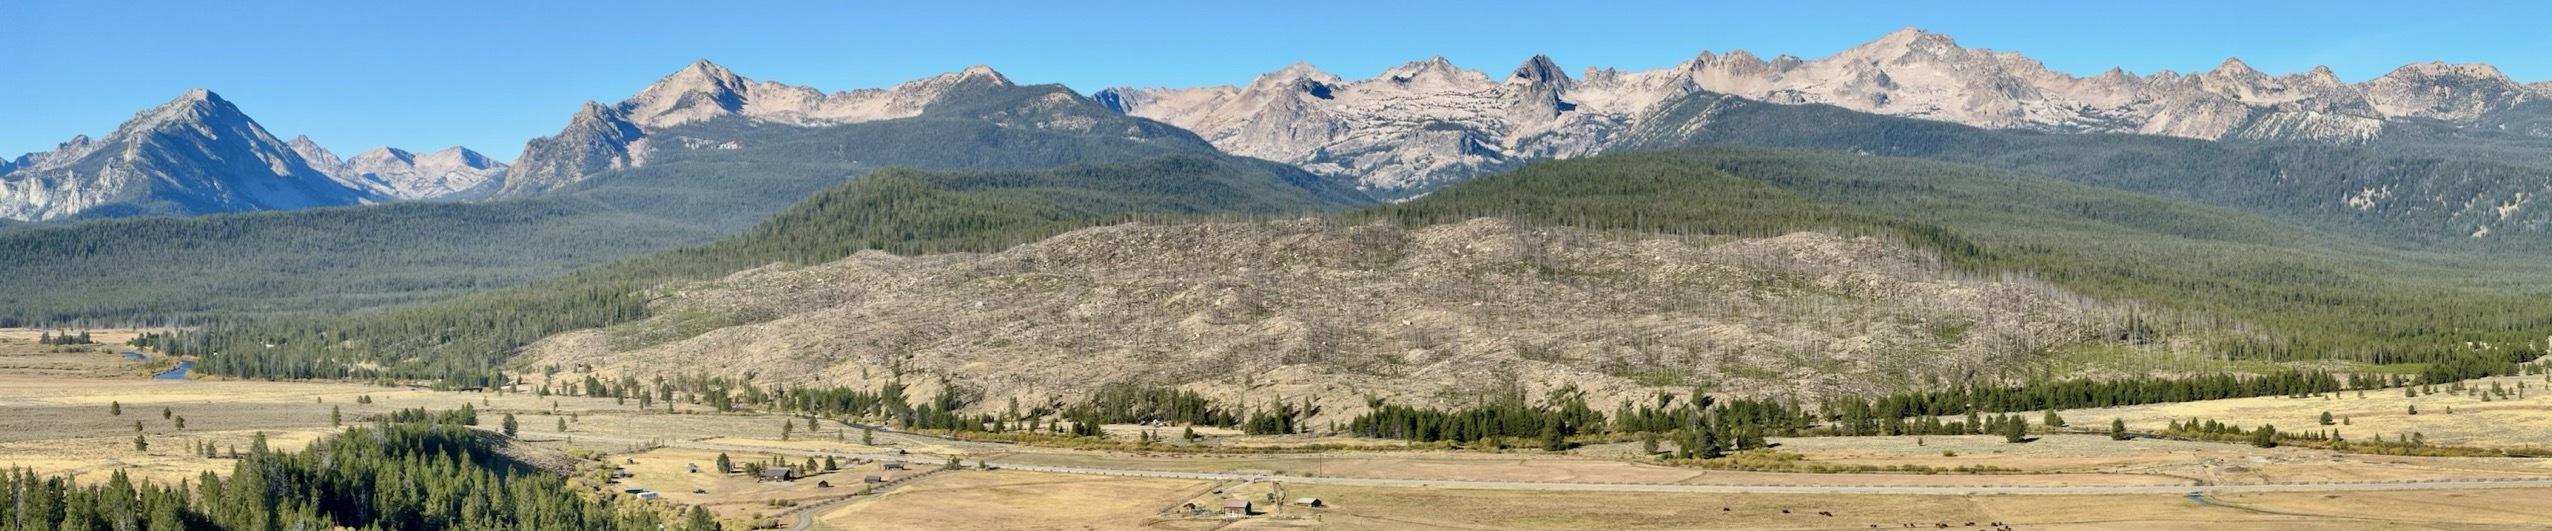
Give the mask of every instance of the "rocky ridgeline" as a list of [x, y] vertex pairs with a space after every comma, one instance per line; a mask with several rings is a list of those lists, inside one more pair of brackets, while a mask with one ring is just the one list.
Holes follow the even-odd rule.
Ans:
[[2361, 84], [2343, 83], [2327, 68], [2273, 77], [2232, 58], [2209, 72], [2133, 74], [2116, 69], [2091, 77], [2068, 76], [2018, 53], [1961, 47], [1949, 37], [1910, 28], [1815, 61], [1786, 55], [1766, 59], [1742, 50], [1723, 54], [1705, 52], [1672, 68], [1633, 72], [1590, 68], [1573, 80], [1547, 57], [1535, 56], [1502, 79], [1454, 67], [1440, 57], [1396, 67], [1370, 79], [1347, 80], [1305, 64], [1290, 65], [1239, 87], [1111, 88], [1097, 97], [1123, 112], [1187, 127], [1229, 151], [1360, 178], [1369, 189], [1406, 195], [1534, 159], [1577, 156], [1601, 151], [1625, 131], [1660, 116], [1660, 105], [1703, 91], [1781, 104], [1826, 104], [1859, 111], [1988, 127], [2068, 132], [2136, 133], [2208, 139], [2358, 142], [2372, 139], [2400, 120], [2433, 120], [2478, 127], [2493, 113], [2552, 96], [2552, 84], [2520, 85], [2489, 65], [2412, 64]]

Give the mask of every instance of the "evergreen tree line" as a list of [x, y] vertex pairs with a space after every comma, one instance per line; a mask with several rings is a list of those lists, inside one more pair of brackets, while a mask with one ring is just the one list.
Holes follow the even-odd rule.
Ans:
[[1466, 442], [1499, 438], [1560, 438], [1606, 431], [1607, 421], [1605, 415], [1588, 407], [1583, 395], [1571, 387], [1554, 391], [1539, 404], [1529, 404], [1518, 392], [1510, 391], [1481, 404], [1450, 410], [1387, 404], [1377, 399], [1368, 399], [1368, 411], [1350, 420], [1346, 431], [1359, 436], [1428, 442], [1439, 441]]
[[[168, 485], [133, 481], [119, 470], [103, 482], [80, 484], [61, 477], [44, 477], [22, 469], [11, 471], [0, 486], [0, 530], [257, 530], [372, 529], [395, 530], [464, 529], [590, 529], [657, 530], [665, 522], [652, 506], [619, 503], [568, 487], [563, 478], [514, 463], [492, 449], [487, 439], [454, 422], [384, 422], [327, 437], [298, 452], [276, 452], [259, 443], [240, 456], [227, 477], [207, 472], [194, 481]], [[445, 411], [421, 416], [448, 420], [456, 415]]]
[[40, 333], [38, 344], [45, 345], [84, 345], [95, 344], [89, 332], [85, 330], [74, 333], [67, 332], [58, 335], [48, 330]]

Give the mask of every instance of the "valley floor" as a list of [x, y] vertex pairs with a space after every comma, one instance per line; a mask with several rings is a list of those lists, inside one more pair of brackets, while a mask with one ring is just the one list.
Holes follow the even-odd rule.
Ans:
[[[507, 413], [518, 415], [525, 445], [577, 457], [586, 470], [615, 466], [630, 473], [612, 486], [656, 492], [665, 503], [704, 504], [728, 522], [802, 529], [1243, 529], [1308, 527], [1346, 529], [1767, 529], [1980, 528], [1996, 523], [2026, 529], [2511, 529], [2552, 523], [2552, 507], [2532, 502], [2552, 493], [2552, 459], [2380, 456], [2309, 449], [2052, 433], [2020, 445], [1985, 436], [1776, 438], [1778, 449], [1811, 464], [1994, 468], [1995, 473], [1791, 473], [1708, 470], [1664, 465], [1636, 457], [1632, 443], [1592, 444], [1564, 454], [1394, 450], [1388, 441], [1358, 441], [1378, 449], [1316, 453], [1220, 454], [1085, 451], [954, 440], [880, 429], [866, 445], [857, 426], [829, 421], [813, 432], [800, 425], [782, 441], [782, 416], [717, 413], [692, 405], [644, 408], [610, 399], [422, 390], [356, 384], [158, 379], [109, 370], [68, 375], [45, 371], [0, 371], [0, 464], [95, 479], [114, 470], [171, 482], [229, 469], [230, 460], [196, 455], [199, 444], [244, 448], [261, 432], [275, 448], [292, 449], [332, 432], [332, 414], [349, 426], [397, 409], [477, 407], [485, 430]], [[2544, 445], [2552, 430], [2534, 429], [2550, 399], [2537, 396], [2488, 402], [2455, 394], [2406, 397], [2397, 391], [2321, 398], [2263, 398], [2062, 412], [2078, 426], [2103, 425], [2114, 416], [2141, 430], [2190, 415], [2248, 426], [2267, 422], [2304, 430], [2324, 408], [2348, 419], [2343, 431], [2420, 431], [2434, 445], [2521, 446]], [[842, 469], [774, 483], [712, 471], [720, 453], [740, 463], [834, 458]], [[1207, 429], [1209, 444], [1287, 445], [1307, 439], [1249, 436]], [[1221, 515], [1223, 501], [1252, 500], [1250, 517]], [[76, 358], [120, 353], [55, 354], [69, 361], [113, 366], [121, 361]], [[133, 449], [137, 420], [149, 449]], [[1300, 498], [1320, 498], [1322, 508], [1297, 505]]]

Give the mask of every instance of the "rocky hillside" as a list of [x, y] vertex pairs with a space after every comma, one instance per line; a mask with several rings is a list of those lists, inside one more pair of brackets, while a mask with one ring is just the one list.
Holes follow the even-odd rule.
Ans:
[[1573, 384], [1603, 404], [1646, 397], [1651, 388], [1686, 390], [1701, 384], [1735, 395], [1807, 397], [1897, 389], [1929, 378], [1960, 379], [2021, 367], [2049, 347], [2093, 340], [2099, 307], [2043, 285], [1957, 276], [1930, 256], [1870, 240], [1810, 232], [1755, 239], [1640, 237], [1518, 226], [1495, 218], [1419, 228], [1323, 221], [1113, 226], [1081, 230], [992, 254], [891, 255], [872, 251], [815, 267], [765, 267], [696, 285], [672, 287], [644, 321], [553, 336], [528, 350], [530, 365], [592, 366], [606, 374], [749, 376], [767, 384], [873, 386], [897, 377], [927, 389], [943, 378], [984, 394], [984, 403], [1069, 401], [1106, 382], [1183, 386], [1229, 401], [1311, 397], [1333, 415], [1361, 408], [1367, 395], [1423, 404], [1479, 395], [1465, 392], [1519, 383], [1534, 394]]
[[[1824, 58], [1811, 60], [1786, 55], [1765, 59], [1743, 50], [1722, 54], [1706, 52], [1672, 68], [1634, 72], [1589, 68], [1573, 79], [1546, 57], [1533, 57], [1502, 78], [1454, 67], [1440, 57], [1393, 68], [1372, 79], [1348, 80], [1302, 63], [1272, 72], [1240, 87], [1108, 89], [1098, 99], [1123, 112], [1185, 126], [1233, 153], [1298, 164], [1318, 172], [1359, 177], [1368, 188], [1406, 195], [1513, 165], [1523, 159], [1575, 157], [1604, 149], [1628, 126], [1660, 127], [1659, 104], [1706, 92], [1780, 104], [1825, 104], [1858, 111], [1988, 127], [2060, 132], [2119, 132], [2211, 139], [2365, 142], [2406, 124], [2445, 124], [2491, 134], [2505, 133], [2502, 123], [2541, 115], [2527, 104], [2552, 97], [2541, 85], [2520, 85], [2489, 65], [2412, 64], [2361, 84], [2343, 83], [2327, 68], [2285, 75], [2264, 74], [2233, 58], [2208, 72], [2135, 74], [2115, 69], [2087, 78], [2061, 73], [2018, 53], [1961, 47], [1948, 36], [1908, 28]], [[2539, 127], [2521, 133], [2552, 138]]]

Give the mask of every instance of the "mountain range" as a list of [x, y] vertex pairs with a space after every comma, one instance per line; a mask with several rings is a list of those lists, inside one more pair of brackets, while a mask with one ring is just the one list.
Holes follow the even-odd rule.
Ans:
[[[2126, 133], [2241, 142], [2296, 142], [2359, 145], [2404, 139], [2479, 138], [2523, 144], [2514, 157], [2538, 164], [2552, 161], [2552, 82], [2521, 84], [2488, 65], [2411, 64], [2362, 83], [2343, 83], [2327, 68], [2281, 75], [2263, 73], [2234, 58], [2206, 72], [2134, 74], [2115, 69], [2086, 78], [2065, 74], [2018, 53], [1962, 47], [1946, 35], [1908, 28], [1821, 59], [1704, 52], [1674, 67], [1645, 71], [1587, 68], [1574, 77], [1547, 56], [1534, 56], [1501, 78], [1460, 68], [1440, 57], [1393, 67], [1370, 79], [1349, 80], [1306, 64], [1287, 66], [1241, 86], [1103, 89], [1090, 97], [1110, 110], [1191, 130], [1224, 152], [1294, 165], [1317, 174], [1347, 179], [1380, 198], [1403, 199], [1458, 181], [1544, 159], [1580, 157], [1623, 148], [1635, 132], [1705, 127], [1666, 107], [1697, 95], [1716, 94], [1775, 104], [1813, 105], [1990, 128], [2065, 133]], [[420, 155], [385, 146], [343, 161], [304, 138], [282, 143], [221, 98], [201, 89], [141, 114], [101, 141], [78, 136], [54, 150], [0, 162], [0, 219], [41, 220], [290, 209], [387, 201], [519, 197], [567, 188], [595, 174], [643, 166], [664, 149], [732, 149], [728, 140], [661, 134], [668, 129], [733, 117], [765, 124], [818, 127], [915, 117], [948, 94], [974, 86], [1016, 86], [1001, 74], [983, 65], [887, 87], [835, 92], [747, 78], [702, 59], [616, 103], [587, 103], [557, 135], [533, 139], [510, 166], [460, 148]]]
[[2017, 53], [1965, 48], [1946, 35], [1908, 28], [1825, 58], [1811, 60], [1785, 55], [1767, 60], [1744, 50], [1721, 54], [1706, 52], [1671, 68], [1643, 71], [1588, 68], [1574, 79], [1546, 56], [1532, 57], [1501, 79], [1455, 67], [1440, 57], [1394, 67], [1373, 78], [1350, 81], [1302, 63], [1262, 75], [1247, 85], [1192, 88], [1110, 88], [1096, 96], [1114, 109], [1187, 127], [1233, 153], [1296, 164], [1317, 172], [1356, 176], [1364, 187], [1403, 197], [1528, 160], [1580, 156], [1610, 149], [1626, 130], [1659, 125], [1661, 105], [1698, 93], [1714, 93], [1778, 104], [1820, 104], [1869, 113], [1936, 120], [1989, 128], [2075, 133], [2128, 133], [2217, 140], [2366, 143], [2403, 128], [2441, 125], [2552, 140], [2552, 128], [2520, 118], [2541, 113], [2552, 83], [2520, 84], [2488, 65], [2411, 64], [2363, 83], [2343, 83], [2327, 67], [2283, 76], [2263, 73], [2234, 58], [2207, 72], [2137, 75], [2114, 69], [2088, 78], [2067, 75]]

